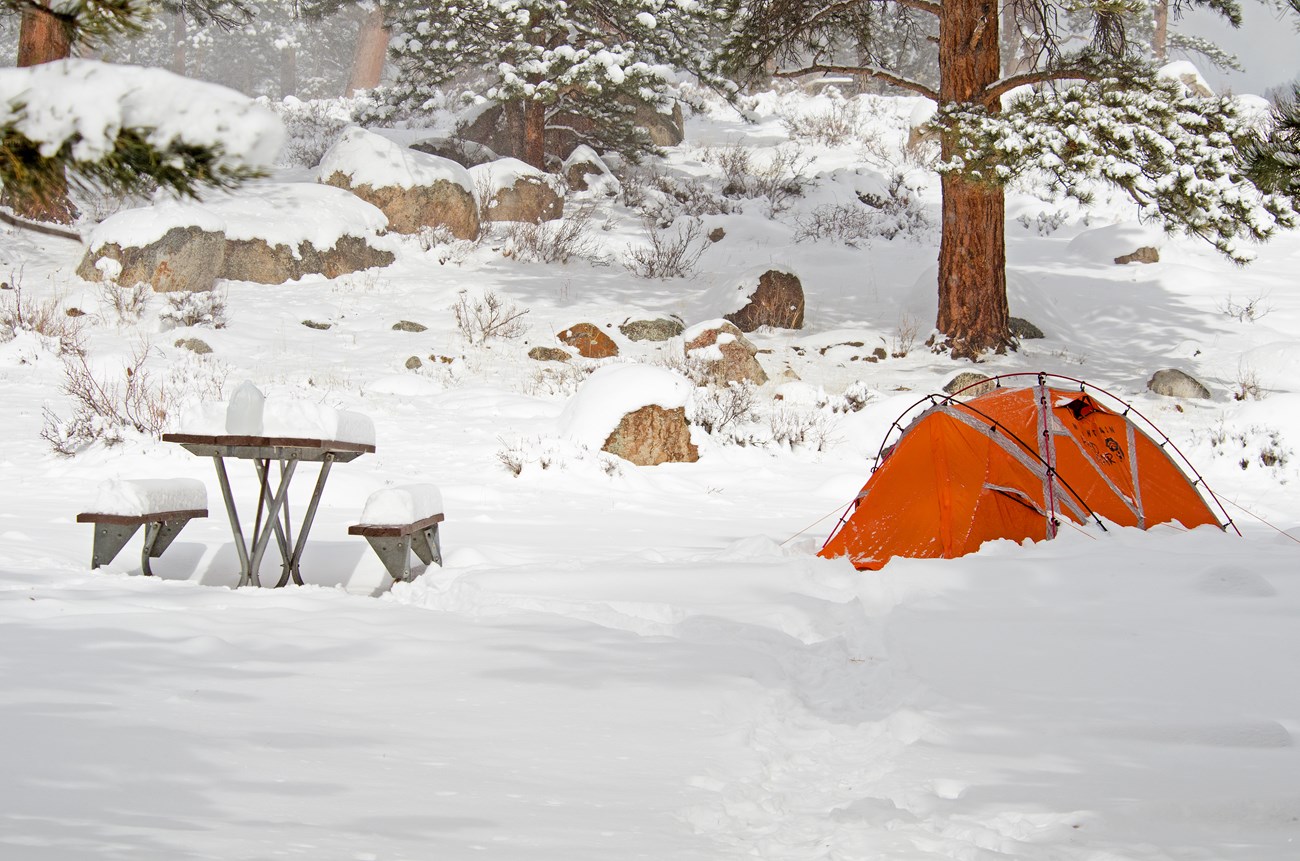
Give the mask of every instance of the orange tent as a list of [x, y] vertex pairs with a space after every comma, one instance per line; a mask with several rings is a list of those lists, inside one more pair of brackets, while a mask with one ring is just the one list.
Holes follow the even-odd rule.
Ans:
[[928, 398], [931, 404], [882, 455], [845, 518], [820, 551], [822, 557], [847, 556], [857, 569], [880, 569], [892, 556], [952, 558], [973, 552], [990, 539], [1039, 540], [1054, 537], [1063, 516], [1077, 523], [1110, 521], [1119, 525], [1144, 527], [1175, 521], [1188, 528], [1220, 521], [1166, 451], [1167, 437], [1159, 444], [1135, 425], [1126, 405], [1122, 414], [1106, 408], [1081, 384], [1073, 390], [1048, 386], [1045, 374], [1038, 374], [1038, 385], [1000, 388], [963, 402], [952, 396]]

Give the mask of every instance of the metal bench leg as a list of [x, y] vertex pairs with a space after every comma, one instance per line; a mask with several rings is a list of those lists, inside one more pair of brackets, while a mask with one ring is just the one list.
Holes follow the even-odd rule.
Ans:
[[440, 546], [438, 524], [435, 524], [415, 534], [412, 548], [420, 560], [426, 565], [436, 562], [441, 567], [443, 563]]
[[171, 521], [158, 521], [145, 524], [144, 544], [142, 549], [141, 566], [144, 576], [153, 576], [149, 559], [160, 557], [190, 520], [190, 517]]
[[127, 525], [96, 523], [94, 533], [91, 566], [92, 570], [111, 562], [139, 528], [139, 524]]
[[380, 558], [387, 570], [395, 581], [408, 581], [412, 579], [410, 569], [410, 555], [412, 543], [412, 535], [404, 536], [366, 536], [367, 540]]

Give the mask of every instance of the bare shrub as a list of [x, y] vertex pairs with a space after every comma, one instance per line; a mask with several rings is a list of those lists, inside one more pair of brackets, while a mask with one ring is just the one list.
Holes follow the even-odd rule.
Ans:
[[497, 451], [496, 456], [498, 461], [514, 476], [519, 476], [522, 472], [527, 460], [522, 441], [518, 440], [511, 442], [507, 442], [503, 439], [499, 439], [503, 447]]
[[84, 352], [64, 357], [65, 377], [60, 390], [73, 399], [73, 413], [71, 419], [65, 419], [46, 406], [44, 412], [44, 423], [41, 434], [55, 452], [68, 456], [96, 441], [111, 445], [121, 442], [128, 430], [156, 437], [162, 433], [177, 393], [167, 385], [156, 383], [146, 365], [151, 349], [147, 343], [140, 346], [121, 370], [121, 377], [100, 377], [91, 368]]
[[840, 242], [850, 247], [859, 247], [878, 237], [891, 240], [901, 236], [919, 236], [928, 233], [931, 227], [930, 220], [914, 192], [905, 185], [901, 174], [895, 174], [884, 194], [858, 194], [860, 205], [825, 205], [817, 207], [812, 213], [796, 220], [795, 242], [827, 239]]
[[482, 344], [493, 339], [514, 339], [522, 336], [527, 329], [522, 319], [530, 311], [519, 308], [513, 303], [500, 297], [496, 292], [489, 289], [473, 298], [467, 290], [460, 291], [453, 307], [457, 327], [470, 344]]
[[79, 318], [69, 316], [59, 299], [55, 298], [39, 301], [25, 295], [19, 278], [11, 275], [12, 289], [0, 294], [0, 342], [12, 340], [20, 332], [31, 332], [46, 340], [47, 346], [60, 355], [80, 355], [84, 353], [83, 328]]
[[1239, 300], [1230, 295], [1219, 305], [1218, 310], [1226, 316], [1233, 318], [1240, 322], [1253, 322], [1265, 316], [1272, 311], [1272, 307], [1265, 303], [1266, 295], [1262, 294], [1246, 300]]
[[100, 305], [113, 315], [121, 324], [138, 323], [146, 310], [152, 295], [152, 287], [146, 282], [138, 282], [131, 287], [122, 287], [111, 279], [105, 277], [98, 286]]
[[901, 358], [907, 356], [914, 347], [920, 328], [920, 324], [916, 317], [910, 313], [905, 311], [900, 316], [893, 334], [891, 354], [894, 358]]
[[805, 113], [785, 112], [779, 115], [780, 120], [791, 140], [836, 147], [858, 140], [863, 134], [863, 121], [858, 101], [845, 99], [836, 92], [826, 110]]
[[1261, 385], [1258, 372], [1254, 369], [1243, 364], [1239, 366], [1233, 396], [1236, 401], [1255, 400], [1262, 400], [1267, 396], [1267, 392]]
[[228, 324], [227, 309], [227, 293], [223, 290], [215, 289], [210, 291], [172, 292], [163, 294], [169, 308], [160, 314], [160, 319], [168, 328], [185, 327], [207, 327], [221, 330]]
[[525, 384], [523, 389], [525, 393], [531, 396], [572, 396], [594, 368], [590, 366], [581, 366], [564, 362], [557, 367], [543, 367], [536, 370], [530, 379]]
[[770, 216], [786, 210], [796, 198], [802, 196], [805, 183], [804, 173], [812, 161], [812, 157], [803, 152], [801, 148], [793, 146], [778, 147], [768, 153], [765, 159], [756, 159], [752, 150], [737, 144], [705, 149], [703, 155], [705, 161], [717, 167], [722, 173], [723, 195], [736, 198], [766, 198]]
[[623, 264], [628, 270], [643, 278], [658, 278], [689, 277], [694, 271], [706, 247], [702, 220], [695, 218], [690, 218], [673, 228], [661, 227], [650, 219], [644, 221], [650, 240], [649, 246], [630, 246], [624, 255]]
[[1031, 219], [1027, 212], [1021, 215], [1015, 220], [1027, 229], [1035, 230], [1040, 237], [1050, 235], [1069, 221], [1069, 213], [1063, 209], [1051, 212], [1044, 210], [1039, 212], [1035, 218]]
[[554, 263], [563, 264], [576, 257], [599, 263], [605, 261], [598, 245], [591, 235], [593, 209], [590, 205], [581, 207], [561, 219], [537, 223], [513, 222], [508, 225], [504, 239], [503, 255], [523, 262]]
[[[413, 236], [423, 252], [435, 254], [440, 265], [452, 264], [461, 265], [469, 258], [478, 245], [476, 241], [459, 239], [445, 226], [425, 226], [421, 227]], [[483, 236], [485, 232], [481, 230], [479, 235]]]
[[696, 389], [691, 400], [688, 418], [693, 423], [711, 434], [719, 434], [736, 429], [739, 425], [757, 420], [757, 386], [749, 381], [738, 382], [733, 381], [724, 386], [714, 385]]

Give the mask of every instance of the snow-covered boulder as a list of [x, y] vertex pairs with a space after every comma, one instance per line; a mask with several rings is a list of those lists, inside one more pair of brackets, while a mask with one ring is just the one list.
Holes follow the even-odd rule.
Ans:
[[563, 163], [562, 171], [570, 191], [603, 190], [611, 196], [617, 193], [620, 184], [606, 163], [591, 147], [580, 144]]
[[782, 268], [759, 268], [746, 273], [737, 279], [725, 301], [735, 307], [726, 309], [725, 318], [744, 332], [752, 332], [762, 326], [790, 329], [801, 329], [804, 323], [805, 299], [801, 281], [792, 271]]
[[474, 196], [473, 179], [463, 166], [451, 160], [406, 148], [380, 135], [358, 128], [352, 128], [324, 155], [318, 169], [319, 181], [348, 191], [379, 208], [387, 216], [389, 229], [402, 234], [415, 234], [425, 227], [444, 227], [459, 239], [474, 239], [479, 233], [479, 216]]
[[757, 349], [734, 324], [721, 318], [700, 323], [686, 330], [683, 335], [685, 353], [688, 359], [703, 363], [708, 369], [713, 382], [724, 385], [730, 382], [750, 381], [760, 385], [768, 381], [768, 376], [756, 359]]
[[1156, 71], [1158, 77], [1174, 80], [1182, 84], [1188, 94], [1210, 99], [1216, 94], [1193, 63], [1186, 61], [1176, 61], [1165, 65]]
[[201, 202], [164, 201], [152, 206], [118, 212], [97, 225], [88, 238], [88, 249], [77, 270], [78, 275], [93, 282], [108, 278], [124, 286], [146, 281], [160, 292], [210, 290], [216, 278], [276, 284], [314, 274], [336, 277], [361, 269], [387, 265], [395, 259], [390, 252], [372, 247], [368, 239], [386, 227], [387, 220], [380, 210], [341, 190], [309, 183], [257, 184]]
[[685, 414], [685, 406], [692, 390], [691, 383], [678, 373], [661, 368], [644, 365], [628, 364], [608, 366], [597, 370], [579, 388], [559, 418], [561, 433], [582, 444], [600, 448], [638, 465], [655, 465], [667, 462], [695, 462], [699, 451], [690, 439], [690, 431]]
[[578, 323], [557, 333], [556, 337], [562, 343], [575, 349], [582, 357], [599, 359], [617, 356], [619, 352], [617, 344], [594, 323]]
[[517, 159], [505, 158], [471, 168], [469, 172], [473, 178], [475, 189], [480, 191], [484, 204], [479, 217], [486, 221], [538, 222], [559, 219], [563, 214], [563, 200], [553, 185], [549, 175]]

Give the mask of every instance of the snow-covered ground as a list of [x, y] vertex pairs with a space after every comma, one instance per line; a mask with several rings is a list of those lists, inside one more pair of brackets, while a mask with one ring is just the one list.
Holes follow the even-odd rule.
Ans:
[[[592, 242], [613, 263], [534, 264], [503, 256], [503, 233], [478, 246], [383, 237], [398, 261], [384, 269], [273, 286], [224, 282], [226, 326], [167, 328], [168, 300], [152, 296], [139, 321], [119, 318], [99, 286], [77, 279], [78, 244], [6, 228], [0, 270], [31, 307], [78, 308], [91, 369], [117, 372], [147, 340], [150, 376], [196, 398], [227, 398], [247, 379], [272, 398], [297, 398], [373, 419], [377, 451], [334, 468], [302, 565], [307, 587], [232, 590], [239, 566], [210, 462], [141, 435], [60, 457], [40, 435], [49, 415], [72, 415], [56, 344], [21, 325], [0, 348], [5, 450], [0, 457], [0, 857], [18, 859], [707, 859], [1039, 859], [1055, 861], [1287, 860], [1300, 856], [1300, 496], [1300, 290], [1300, 235], [1282, 235], [1241, 270], [1193, 239], [1161, 238], [1161, 263], [1114, 266], [1109, 243], [1141, 234], [1121, 200], [1086, 209], [1017, 190], [1008, 200], [1012, 311], [1048, 335], [976, 368], [984, 373], [1043, 370], [1083, 378], [1134, 401], [1199, 468], [1244, 533], [1068, 529], [1057, 541], [1024, 547], [998, 541], [959, 561], [896, 560], [874, 574], [814, 554], [865, 479], [884, 432], [902, 409], [971, 365], [928, 353], [937, 234], [932, 226], [858, 244], [792, 240], [813, 210], [888, 190], [891, 156], [931, 225], [937, 220], [937, 183], [898, 150], [914, 100], [869, 100], [860, 117], [867, 143], [804, 146], [809, 187], [772, 219], [762, 198], [703, 220], [727, 235], [706, 249], [694, 279], [641, 280], [617, 262], [646, 232], [634, 210], [593, 193]], [[688, 326], [728, 311], [737, 279], [766, 264], [797, 272], [809, 297], [806, 328], [751, 335], [772, 382], [759, 390], [760, 419], [730, 436], [695, 431], [699, 462], [638, 468], [586, 449], [564, 433], [575, 389], [593, 364], [668, 363], [681, 343], [630, 342], [617, 331], [623, 321], [678, 314]], [[203, 479], [211, 517], [192, 522], [144, 579], [130, 545], [110, 567], [90, 572], [91, 527], [74, 523], [106, 479]], [[375, 489], [429, 482], [442, 491], [444, 567], [395, 587], [364, 540], [346, 535]], [[757, 102], [754, 126], [722, 110], [694, 119], [661, 169], [718, 186], [719, 156], [738, 143], [762, 163], [788, 141], [780, 113], [829, 111], [829, 100], [772, 96]], [[527, 312], [523, 336], [468, 345], [450, 309], [487, 289]], [[599, 324], [623, 351], [615, 361], [539, 364], [525, 354], [580, 321]], [[1146, 379], [1163, 366], [1187, 370], [1213, 389], [1211, 401], [1177, 401], [1145, 392]], [[873, 396], [857, 413], [816, 406], [860, 381]], [[773, 442], [783, 409], [813, 427], [801, 445]], [[315, 468], [304, 464], [290, 507], [301, 514]], [[257, 496], [252, 468], [231, 475], [241, 500]], [[173, 343], [199, 337], [214, 351], [201, 357]], [[302, 169], [281, 171], [277, 182], [311, 179]], [[868, 363], [874, 347], [908, 354]]]

